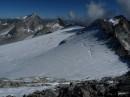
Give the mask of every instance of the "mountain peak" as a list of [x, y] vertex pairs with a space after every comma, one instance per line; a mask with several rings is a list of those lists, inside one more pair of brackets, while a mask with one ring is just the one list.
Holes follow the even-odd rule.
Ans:
[[37, 17], [39, 15], [35, 12], [34, 12], [29, 16], [33, 17]]

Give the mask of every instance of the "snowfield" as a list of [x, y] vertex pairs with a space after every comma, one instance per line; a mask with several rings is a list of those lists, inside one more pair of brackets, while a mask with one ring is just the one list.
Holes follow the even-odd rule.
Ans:
[[[105, 46], [104, 41], [98, 41], [94, 34], [99, 32], [95, 30], [86, 32], [84, 33], [85, 34], [75, 35], [74, 31], [81, 29], [83, 28], [81, 27], [71, 27], [73, 28], [64, 29], [57, 31], [47, 35], [42, 36], [28, 40], [24, 40], [24, 41], [11, 44], [2, 46], [0, 46], [0, 77], [15, 78], [34, 76], [44, 76], [56, 78], [64, 78], [70, 80], [77, 80], [88, 78], [92, 79], [104, 77], [109, 76], [115, 76], [120, 75], [126, 72], [127, 72], [127, 65], [119, 60], [117, 55], [116, 55]], [[65, 39], [67, 41], [61, 45], [58, 44]], [[70, 33], [66, 31], [74, 32]]]
[[0, 88], [0, 97], [5, 97], [9, 95], [19, 97], [23, 97], [24, 94], [29, 94], [39, 90], [40, 91], [50, 88], [51, 88], [53, 87], [42, 86], [40, 87], [26, 87], [12, 88]]

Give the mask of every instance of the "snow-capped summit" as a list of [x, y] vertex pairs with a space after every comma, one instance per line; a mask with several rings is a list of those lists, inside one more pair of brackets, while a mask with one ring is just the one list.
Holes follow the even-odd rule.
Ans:
[[29, 28], [33, 30], [35, 30], [35, 27], [39, 25], [42, 25], [43, 24], [43, 20], [44, 19], [40, 18], [41, 17], [36, 14], [34, 12], [33, 14], [26, 16], [26, 18], [24, 20], [24, 24]]
[[21, 18], [23, 19], [23, 20], [27, 18], [29, 16], [25, 16]]
[[119, 19], [117, 19], [112, 18], [108, 20], [110, 21], [109, 22], [113, 24], [114, 27], [116, 25], [119, 24]]

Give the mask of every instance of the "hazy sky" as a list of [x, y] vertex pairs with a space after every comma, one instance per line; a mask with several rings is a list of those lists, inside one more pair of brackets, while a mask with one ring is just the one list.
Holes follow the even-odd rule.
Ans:
[[33, 13], [31, 12], [36, 12], [42, 16], [44, 17], [48, 17], [63, 16], [67, 16], [67, 14], [71, 11], [75, 12], [78, 16], [86, 15], [86, 11], [87, 7], [85, 7], [91, 3], [89, 2], [94, 2], [98, 4], [100, 3], [102, 7], [110, 12], [116, 13], [120, 13], [122, 11], [118, 10], [120, 9], [118, 2], [117, 4], [117, 1], [122, 1], [120, 0], [0, 0], [0, 17], [14, 17], [27, 15]]

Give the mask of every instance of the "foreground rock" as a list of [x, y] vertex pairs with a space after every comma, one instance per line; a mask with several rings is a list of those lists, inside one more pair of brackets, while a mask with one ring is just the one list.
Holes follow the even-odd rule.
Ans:
[[[50, 89], [39, 91], [35, 91], [34, 93], [27, 95], [23, 95], [23, 97], [130, 97], [130, 74], [128, 71], [128, 73], [122, 76], [114, 78], [111, 78], [107, 77], [100, 80], [92, 80], [77, 82], [73, 82], [68, 85], [68, 84], [63, 85], [63, 84], [56, 87], [52, 89]], [[14, 96], [6, 96], [9, 97], [16, 97]]]

